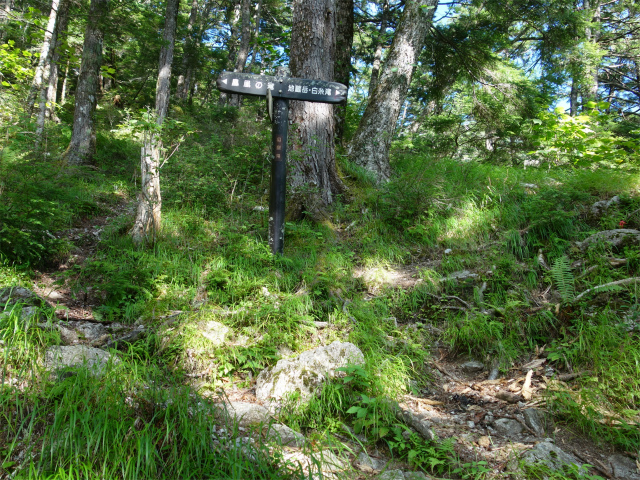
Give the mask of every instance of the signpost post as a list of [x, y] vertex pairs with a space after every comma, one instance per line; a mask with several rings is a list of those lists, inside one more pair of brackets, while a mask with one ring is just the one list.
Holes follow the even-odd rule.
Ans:
[[284, 243], [284, 228], [286, 181], [286, 171], [289, 100], [307, 101], [336, 104], [345, 102], [347, 98], [347, 87], [340, 83], [306, 79], [293, 78], [285, 75], [270, 76], [244, 73], [223, 72], [217, 81], [217, 88], [221, 91], [237, 94], [267, 97], [269, 112], [272, 122], [272, 146], [273, 156], [271, 170], [270, 197], [269, 206], [269, 243], [273, 254], [282, 254]]

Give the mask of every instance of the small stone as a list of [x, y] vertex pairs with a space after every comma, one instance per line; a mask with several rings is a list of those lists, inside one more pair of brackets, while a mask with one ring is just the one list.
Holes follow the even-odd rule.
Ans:
[[427, 440], [435, 440], [435, 435], [431, 429], [430, 423], [426, 420], [414, 414], [410, 411], [406, 409], [399, 410], [398, 416], [408, 425], [418, 432], [421, 436]]
[[331, 472], [329, 473], [344, 471], [348, 466], [347, 461], [341, 458], [330, 450], [324, 450], [313, 455], [313, 457], [321, 463], [322, 473]]
[[475, 428], [475, 423], [472, 421], [467, 421], [467, 425], [469, 429], [471, 429]]
[[403, 471], [398, 469], [396, 470], [388, 470], [384, 472], [377, 477], [378, 480], [405, 480], [405, 476]]
[[426, 476], [423, 472], [415, 471], [407, 471], [409, 472], [404, 472], [404, 479], [407, 480], [430, 480], [430, 477]]
[[450, 248], [446, 248], [448, 249], [445, 249], [444, 254], [447, 255], [451, 254], [454, 251]]
[[64, 327], [60, 325], [57, 325], [57, 328], [60, 335], [61, 340], [64, 345], [71, 345], [77, 343], [79, 339], [77, 333], [73, 330]]
[[249, 427], [261, 424], [268, 424], [270, 420], [270, 415], [268, 410], [261, 405], [247, 402], [229, 402], [229, 403], [218, 405], [222, 408], [221, 417], [237, 421], [240, 427]]
[[301, 448], [304, 446], [306, 440], [304, 436], [285, 425], [279, 424], [272, 424], [267, 434], [267, 439], [278, 443], [284, 446], [288, 446], [292, 447]]
[[362, 471], [368, 473], [378, 473], [384, 469], [388, 461], [384, 459], [369, 456], [366, 452], [361, 452], [358, 456], [355, 462], [355, 466]]
[[460, 365], [461, 370], [462, 370], [467, 373], [473, 373], [483, 371], [485, 367], [483, 363], [482, 362], [474, 361], [469, 361]]
[[512, 419], [504, 418], [500, 418], [494, 422], [494, 426], [498, 434], [511, 438], [516, 436], [520, 434], [525, 428], [517, 421]]
[[534, 431], [535, 435], [539, 437], [543, 436], [545, 432], [545, 423], [541, 414], [539, 410], [534, 408], [524, 409], [523, 414], [525, 423], [530, 429]]
[[468, 270], [463, 270], [461, 271], [457, 271], [450, 274], [450, 275], [443, 279], [443, 281], [450, 281], [454, 280], [463, 281], [469, 279], [473, 279], [478, 278], [478, 274], [472, 272]]
[[478, 439], [477, 444], [481, 447], [485, 448], [489, 448], [491, 445], [491, 438], [488, 436], [483, 436]]
[[202, 335], [210, 341], [216, 346], [219, 346], [224, 344], [227, 336], [230, 331], [229, 327], [226, 326], [219, 322], [213, 321], [208, 321], [201, 333]]

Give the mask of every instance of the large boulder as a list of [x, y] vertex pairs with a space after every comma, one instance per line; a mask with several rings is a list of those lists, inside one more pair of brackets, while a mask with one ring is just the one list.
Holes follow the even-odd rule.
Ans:
[[355, 345], [347, 342], [343, 343], [337, 341], [325, 347], [319, 347], [305, 352], [296, 358], [279, 360], [273, 368], [263, 370], [257, 378], [256, 397], [262, 401], [273, 400], [278, 401], [298, 392], [300, 400], [305, 400], [311, 397], [318, 387], [334, 375], [337, 368], [352, 364], [362, 365], [364, 361], [364, 355]]
[[50, 305], [44, 299], [27, 288], [16, 286], [11, 286], [0, 289], [0, 306], [4, 305], [5, 307], [16, 304], [21, 304], [25, 306], [44, 308]]
[[261, 405], [247, 402], [229, 402], [224, 404], [220, 404], [221, 409], [219, 418], [224, 419], [228, 419], [232, 421], [237, 422], [240, 427], [247, 428], [259, 425], [265, 425], [269, 423], [271, 417], [267, 409]]
[[45, 365], [47, 369], [52, 370], [64, 369], [71, 367], [85, 367], [98, 374], [103, 372], [109, 362], [117, 363], [121, 362], [118, 358], [103, 350], [83, 345], [76, 345], [72, 346], [55, 346], [49, 347], [45, 353]]
[[524, 462], [532, 465], [541, 463], [553, 470], [561, 470], [564, 465], [574, 464], [580, 466], [583, 464], [574, 456], [565, 452], [549, 441], [539, 442], [534, 448], [527, 451], [522, 457]]
[[581, 242], [577, 242], [576, 244], [580, 249], [584, 250], [591, 245], [602, 242], [609, 244], [614, 250], [620, 250], [627, 246], [637, 245], [640, 244], [640, 231], [633, 229], [617, 229], [613, 230], [608, 230], [597, 232]]

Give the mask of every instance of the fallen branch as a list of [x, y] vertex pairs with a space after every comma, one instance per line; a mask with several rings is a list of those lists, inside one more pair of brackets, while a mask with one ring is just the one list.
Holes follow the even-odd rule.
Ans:
[[565, 374], [558, 375], [554, 377], [556, 379], [562, 381], [570, 381], [585, 375], [590, 374], [591, 374], [591, 371], [582, 371], [584, 372], [580, 372]]
[[524, 398], [519, 394], [514, 394], [509, 392], [503, 391], [499, 391], [493, 395], [495, 396], [495, 397], [501, 400], [505, 401], [509, 403], [517, 403], [524, 400]]
[[575, 297], [573, 301], [577, 301], [589, 293], [605, 288], [613, 286], [626, 285], [639, 282], [640, 281], [640, 277], [633, 277], [625, 279], [607, 283], [588, 289]]
[[445, 301], [445, 299], [451, 299], [459, 301], [460, 303], [464, 305], [466, 309], [470, 309], [472, 308], [470, 304], [460, 298], [456, 296], [450, 295], [446, 295], [438, 296], [434, 294], [428, 293], [426, 294], [440, 301]]

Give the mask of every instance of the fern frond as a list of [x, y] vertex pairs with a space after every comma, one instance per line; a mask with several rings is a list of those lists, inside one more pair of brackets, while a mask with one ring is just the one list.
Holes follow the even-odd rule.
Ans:
[[574, 298], [575, 294], [574, 277], [568, 257], [565, 255], [555, 260], [551, 269], [550, 273], [563, 301], [570, 301]]

